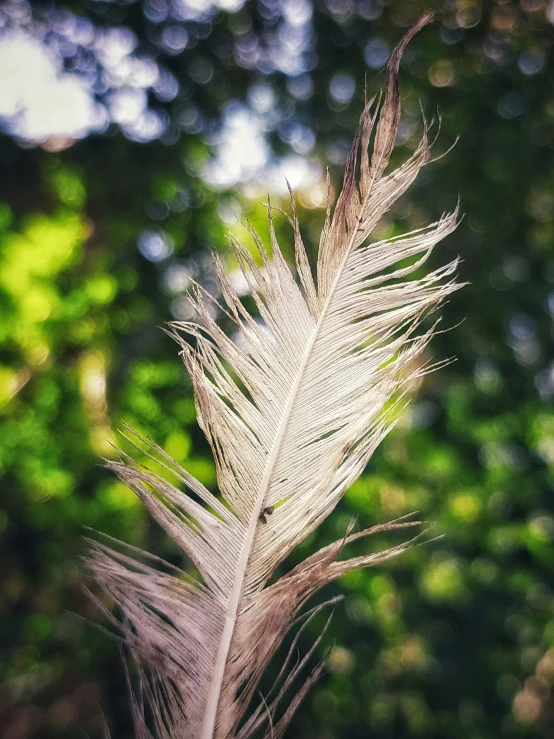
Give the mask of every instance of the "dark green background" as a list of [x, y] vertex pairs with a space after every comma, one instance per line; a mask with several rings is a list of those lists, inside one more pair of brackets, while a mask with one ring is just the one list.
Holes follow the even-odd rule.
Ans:
[[[174, 316], [180, 293], [168, 289], [167, 271], [185, 268], [210, 287], [209, 250], [218, 250], [231, 263], [221, 215], [238, 208], [266, 235], [259, 195], [211, 190], [199, 174], [213, 153], [213, 138], [226, 102], [252, 100], [252, 87], [262, 82], [274, 90], [275, 128], [267, 133], [276, 158], [290, 153], [298, 123], [314, 134], [315, 146], [307, 156], [331, 167], [332, 182], [338, 186], [346, 143], [351, 140], [363, 102], [364, 78], [371, 96], [383, 84], [384, 72], [367, 67], [363, 49], [374, 36], [393, 46], [418, 13], [435, 4], [440, 17], [411, 43], [401, 68], [401, 90], [412, 132], [394, 153], [398, 161], [412, 150], [422, 129], [418, 100], [429, 118], [439, 109], [443, 121], [436, 152], [461, 138], [454, 150], [426, 170], [380, 231], [395, 234], [436, 218], [460, 200], [465, 217], [456, 233], [437, 248], [431, 267], [461, 256], [460, 279], [470, 283], [442, 309], [443, 325], [453, 329], [434, 338], [429, 358], [458, 360], [423, 381], [403, 421], [382, 445], [362, 479], [298, 556], [342, 532], [353, 515], [362, 527], [416, 510], [444, 537], [378, 569], [352, 573], [326, 594], [345, 592], [320, 651], [333, 646], [328, 671], [299, 712], [287, 735], [305, 739], [554, 737], [554, 612], [553, 583], [554, 357], [552, 352], [554, 303], [554, 32], [552, 4], [539, 0], [429, 2], [332, 0], [314, 2], [303, 65], [311, 66], [312, 95], [299, 101], [290, 78], [239, 50], [272, 47], [285, 27], [280, 2], [246, 2], [238, 12], [209, 7], [204, 20], [171, 21], [171, 0], [36, 3], [26, 18], [7, 5], [1, 12], [10, 27], [49, 28], [49, 44], [64, 38], [64, 12], [89, 18], [96, 34], [104, 27], [130, 27], [139, 41], [134, 54], [152, 56], [179, 81], [179, 93], [170, 102], [148, 95], [167, 131], [147, 144], [129, 139], [116, 125], [55, 152], [58, 143], [24, 147], [6, 133], [0, 137], [0, 469], [1, 477], [0, 720], [6, 739], [97, 736], [104, 711], [117, 738], [131, 735], [126, 691], [116, 643], [73, 614], [100, 619], [79, 588], [79, 569], [87, 525], [175, 560], [176, 552], [134, 499], [98, 462], [122, 420], [148, 435], [209, 486], [214, 484], [213, 462], [195, 422], [191, 388], [172, 342], [159, 328]], [[136, 248], [141, 232], [157, 228], [173, 240], [173, 254], [155, 264]], [[310, 193], [299, 193], [301, 224], [313, 255], [323, 215]], [[161, 41], [166, 25], [185, 26], [190, 42], [182, 54], [168, 54]], [[357, 88], [349, 104], [334, 101], [328, 90], [335, 73], [349, 74]], [[67, 71], [79, 70], [79, 45], [64, 58]], [[90, 78], [102, 79], [102, 63], [88, 55]], [[281, 243], [290, 252], [290, 231], [280, 222]], [[110, 97], [108, 84], [98, 86], [99, 101]], [[301, 646], [315, 638], [317, 623]]]

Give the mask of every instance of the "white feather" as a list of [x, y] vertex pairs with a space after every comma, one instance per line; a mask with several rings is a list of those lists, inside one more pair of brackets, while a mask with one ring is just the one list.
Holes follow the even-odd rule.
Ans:
[[[272, 256], [252, 230], [260, 255], [261, 265], [234, 239], [232, 243], [264, 325], [248, 314], [216, 257], [225, 311], [234, 323], [240, 339], [233, 342], [218, 325], [201, 289], [192, 295], [197, 321], [172, 324], [193, 382], [199, 421], [213, 450], [221, 499], [215, 496], [156, 447], [151, 450], [189, 488], [186, 493], [128, 459], [109, 464], [138, 495], [199, 571], [196, 579], [177, 569], [163, 573], [150, 559], [96, 545], [89, 560], [95, 576], [123, 610], [126, 619], [118, 625], [138, 663], [141, 688], [133, 703], [138, 736], [150, 737], [141, 706], [143, 698], [150, 704], [154, 734], [162, 739], [246, 739], [265, 724], [268, 737], [281, 737], [299, 701], [318, 674], [318, 667], [279, 718], [276, 708], [297, 671], [284, 669], [282, 689], [244, 718], [262, 673], [302, 605], [320, 587], [353, 567], [373, 565], [402, 551], [406, 545], [337, 562], [336, 555], [348, 542], [373, 533], [413, 524], [404, 520], [352, 534], [316, 553], [272, 585], [267, 585], [277, 566], [329, 515], [349, 486], [359, 476], [393, 422], [389, 405], [422, 370], [417, 363], [434, 330], [416, 333], [422, 319], [455, 289], [453, 263], [418, 279], [403, 280], [424, 263], [436, 243], [456, 228], [456, 212], [405, 236], [367, 244], [367, 239], [379, 219], [406, 190], [429, 158], [428, 127], [413, 155], [395, 171], [385, 175], [401, 115], [396, 79], [401, 54], [408, 40], [430, 19], [425, 15], [408, 33], [391, 57], [383, 106], [366, 105], [347, 165], [343, 189], [332, 216], [329, 207], [320, 245], [315, 285], [292, 202], [296, 276], [283, 258], [274, 233], [272, 207], [268, 208]], [[151, 666], [148, 678], [141, 669], [143, 659]], [[394, 264], [409, 259], [411, 265], [394, 269]]]

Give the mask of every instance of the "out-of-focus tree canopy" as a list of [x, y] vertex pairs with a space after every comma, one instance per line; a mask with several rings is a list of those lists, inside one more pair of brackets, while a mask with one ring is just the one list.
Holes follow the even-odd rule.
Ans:
[[[286, 211], [285, 175], [296, 192], [304, 236], [314, 254], [323, 217], [325, 168], [329, 165], [335, 193], [364, 98], [378, 93], [390, 49], [422, 10], [435, 5], [439, 17], [409, 45], [401, 67], [402, 122], [395, 157], [406, 157], [419, 139], [423, 115], [442, 117], [436, 154], [457, 146], [425, 170], [414, 187], [378, 229], [378, 236], [400, 233], [435, 219], [459, 200], [466, 218], [433, 258], [435, 265], [461, 255], [460, 278], [470, 283], [442, 309], [444, 332], [434, 339], [430, 360], [458, 359], [423, 381], [403, 419], [322, 530], [302, 546], [298, 556], [345, 530], [353, 515], [365, 526], [418, 510], [443, 538], [405, 554], [391, 565], [346, 576], [329, 595], [345, 592], [321, 650], [332, 646], [327, 673], [301, 709], [288, 736], [323, 739], [415, 737], [461, 739], [552, 737], [554, 730], [554, 408], [553, 326], [554, 296], [554, 4], [543, 0], [451, 0], [425, 3], [408, 0], [69, 0], [65, 2], [5, 2], [0, 9], [0, 468], [1, 479], [0, 708], [5, 739], [96, 736], [105, 712], [116, 738], [131, 736], [126, 688], [116, 642], [87, 624], [101, 620], [78, 584], [87, 526], [178, 561], [178, 554], [127, 490], [100, 466], [100, 456], [113, 456], [114, 433], [123, 421], [150, 437], [209, 486], [215, 485], [214, 466], [196, 422], [191, 387], [172, 342], [159, 328], [172, 318], [188, 318], [186, 291], [192, 278], [216, 292], [209, 251], [218, 250], [234, 269], [224, 234], [246, 235], [239, 221], [247, 217], [264, 235], [266, 192]], [[284, 218], [278, 225], [283, 246], [291, 241]]]

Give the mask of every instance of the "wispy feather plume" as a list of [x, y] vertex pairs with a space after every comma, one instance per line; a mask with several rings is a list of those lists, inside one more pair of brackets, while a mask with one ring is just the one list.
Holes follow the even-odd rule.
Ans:
[[375, 225], [412, 182], [430, 157], [429, 127], [425, 124], [421, 142], [408, 160], [392, 173], [385, 174], [398, 129], [400, 110], [397, 78], [401, 53], [411, 37], [431, 19], [426, 14], [413, 26], [390, 57], [383, 105], [366, 105], [346, 167], [343, 187], [333, 212], [329, 205], [320, 243], [316, 285], [303, 243], [292, 197], [292, 222], [297, 271], [295, 276], [283, 258], [275, 235], [272, 207], [268, 207], [271, 255], [253, 230], [261, 265], [234, 238], [230, 239], [265, 327], [259, 325], [241, 303], [217, 257], [215, 263], [221, 286], [222, 306], [242, 337], [239, 343], [228, 337], [215, 320], [206, 295], [198, 288], [191, 297], [198, 320], [171, 324], [194, 385], [198, 420], [213, 450], [220, 498], [209, 491], [156, 446], [129, 435], [182, 482], [185, 492], [125, 457], [108, 465], [130, 486], [191, 561], [199, 575], [167, 567], [162, 571], [156, 558], [134, 549], [94, 544], [89, 562], [95, 577], [123, 610], [123, 621], [109, 614], [135, 660], [140, 685], [132, 697], [137, 737], [168, 739], [246, 739], [257, 733], [275, 739], [282, 736], [296, 707], [321, 670], [319, 666], [298, 690], [288, 708], [280, 708], [283, 695], [306, 661], [290, 666], [288, 658], [274, 689], [244, 718], [263, 672], [299, 611], [316, 590], [352, 568], [375, 565], [401, 552], [407, 545], [338, 561], [337, 556], [351, 541], [413, 524], [405, 519], [353, 533], [317, 552], [275, 582], [268, 584], [278, 565], [329, 515], [349, 486], [355, 481], [394, 422], [389, 402], [400, 395], [414, 377], [430, 370], [417, 363], [434, 330], [417, 331], [422, 321], [457, 286], [452, 279], [455, 262], [418, 279], [403, 280], [425, 262], [436, 243], [455, 229], [457, 212], [444, 215], [437, 222], [402, 237], [366, 243]]

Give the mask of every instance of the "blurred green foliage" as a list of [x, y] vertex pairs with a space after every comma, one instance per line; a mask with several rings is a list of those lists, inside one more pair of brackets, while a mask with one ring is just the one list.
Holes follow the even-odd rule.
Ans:
[[[116, 643], [86, 622], [100, 619], [78, 584], [87, 526], [174, 559], [179, 556], [129, 492], [99, 465], [100, 456], [113, 456], [114, 433], [123, 421], [152, 438], [207, 485], [215, 485], [214, 466], [196, 421], [191, 388], [172, 341], [159, 329], [171, 318], [186, 316], [185, 291], [191, 277], [214, 289], [208, 251], [218, 249], [231, 264], [225, 232], [246, 233], [233, 217], [248, 218], [265, 235], [264, 207], [257, 202], [268, 182], [216, 186], [205, 176], [206, 165], [221, 153], [221, 122], [237, 102], [263, 116], [272, 164], [291, 153], [330, 167], [335, 190], [365, 94], [378, 92], [387, 53], [410, 21], [431, 4], [440, 10], [438, 21], [412, 42], [401, 68], [404, 115], [398, 159], [413, 149], [421, 129], [420, 102], [428, 118], [439, 108], [443, 120], [437, 151], [460, 137], [456, 148], [426, 170], [378, 233], [398, 233], [431, 220], [460, 200], [465, 220], [433, 257], [435, 265], [461, 255], [460, 279], [470, 282], [442, 311], [444, 327], [454, 327], [433, 340], [433, 360], [457, 356], [457, 362], [424, 379], [404, 418], [323, 529], [298, 548], [298, 558], [345, 529], [353, 515], [365, 526], [418, 510], [441, 539], [414, 549], [386, 567], [348, 574], [328, 595], [345, 592], [321, 650], [332, 645], [328, 672], [302, 707], [288, 735], [308, 739], [427, 737], [461, 739], [548, 737], [554, 736], [554, 407], [553, 323], [554, 309], [554, 9], [543, 0], [452, 0], [437, 2], [350, 0], [207, 2], [61, 0], [54, 4], [13, 3], [3, 11], [3, 31], [39, 29], [59, 49], [74, 18], [85, 19], [96, 34], [129, 28], [139, 57], [155, 59], [178, 84], [175, 94], [148, 91], [148, 102], [161, 125], [148, 142], [113, 119], [106, 130], [76, 142], [48, 140], [32, 147], [6, 132], [0, 139], [0, 328], [1, 620], [0, 707], [5, 739], [95, 736], [106, 712], [117, 738], [131, 735], [126, 688]], [[301, 224], [313, 254], [322, 218], [320, 177], [298, 192]], [[98, 100], [107, 102], [114, 83], [88, 44]], [[64, 56], [66, 70], [77, 69], [84, 49], [77, 43]], [[283, 218], [278, 230], [285, 250], [291, 239]], [[305, 646], [322, 624], [316, 620]], [[243, 161], [252, 153], [246, 140]]]

